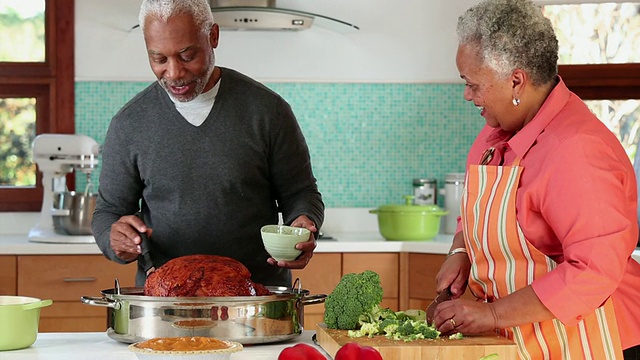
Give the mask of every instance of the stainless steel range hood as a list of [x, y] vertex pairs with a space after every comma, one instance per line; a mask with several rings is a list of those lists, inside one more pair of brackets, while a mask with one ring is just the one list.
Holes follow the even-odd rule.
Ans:
[[222, 30], [302, 30], [310, 28], [312, 26], [320, 26], [341, 33], [347, 33], [359, 30], [357, 26], [344, 21], [321, 15], [296, 10], [277, 8], [275, 5], [276, 0], [209, 0], [214, 17], [214, 19]]

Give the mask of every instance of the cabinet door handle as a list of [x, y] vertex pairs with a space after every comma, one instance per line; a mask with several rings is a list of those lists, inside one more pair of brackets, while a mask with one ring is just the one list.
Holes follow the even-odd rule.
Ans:
[[96, 278], [94, 277], [80, 277], [76, 278], [64, 278], [63, 281], [66, 282], [92, 282], [96, 281]]

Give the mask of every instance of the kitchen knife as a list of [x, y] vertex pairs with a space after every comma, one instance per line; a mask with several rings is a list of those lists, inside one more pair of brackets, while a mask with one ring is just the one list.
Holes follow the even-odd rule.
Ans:
[[137, 260], [142, 263], [143, 268], [147, 277], [153, 272], [156, 271], [150, 254], [150, 249], [149, 240], [147, 234], [141, 231], [139, 234], [142, 240], [140, 246], [142, 251]]
[[426, 311], [426, 318], [428, 326], [432, 326], [433, 324], [435, 310], [438, 304], [445, 301], [451, 300], [452, 294], [449, 287], [448, 287], [435, 297], [435, 299], [427, 306]]
[[[137, 232], [141, 238], [141, 243], [140, 245], [141, 249], [141, 253], [138, 257], [138, 262], [141, 263], [147, 277], [153, 272], [156, 271], [150, 254], [150, 242], [148, 236], [146, 232]], [[141, 212], [136, 214], [139, 219], [143, 220]]]

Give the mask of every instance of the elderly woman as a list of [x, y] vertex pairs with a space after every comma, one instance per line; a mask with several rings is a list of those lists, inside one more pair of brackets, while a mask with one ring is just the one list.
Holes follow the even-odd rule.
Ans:
[[[458, 20], [459, 45], [456, 60], [461, 77], [466, 83], [464, 98], [477, 106], [486, 123], [469, 151], [466, 172], [466, 186], [458, 231], [454, 238], [450, 254], [437, 275], [437, 292], [451, 290], [453, 300], [441, 303], [435, 311], [435, 326], [444, 333], [478, 334], [494, 330], [516, 341], [521, 359], [623, 359], [635, 359], [640, 337], [640, 264], [630, 257], [638, 238], [636, 180], [629, 158], [616, 138], [566, 86], [557, 73], [558, 43], [551, 24], [538, 7], [527, 0], [486, 0], [466, 11]], [[459, 298], [468, 288], [478, 301]]]

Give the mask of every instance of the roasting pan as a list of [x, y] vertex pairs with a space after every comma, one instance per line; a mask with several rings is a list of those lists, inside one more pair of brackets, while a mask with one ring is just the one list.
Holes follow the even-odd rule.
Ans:
[[266, 286], [272, 294], [264, 296], [212, 297], [161, 297], [145, 296], [142, 287], [130, 287], [101, 290], [102, 297], [82, 296], [81, 301], [88, 305], [106, 307], [108, 311], [108, 326], [107, 333], [110, 338], [121, 342], [132, 343], [159, 337], [203, 336], [235, 341], [245, 344], [258, 344], [276, 342], [292, 339], [300, 335], [303, 330], [303, 306], [324, 303], [327, 294], [309, 295], [309, 291], [296, 286], [297, 280], [293, 288]]

